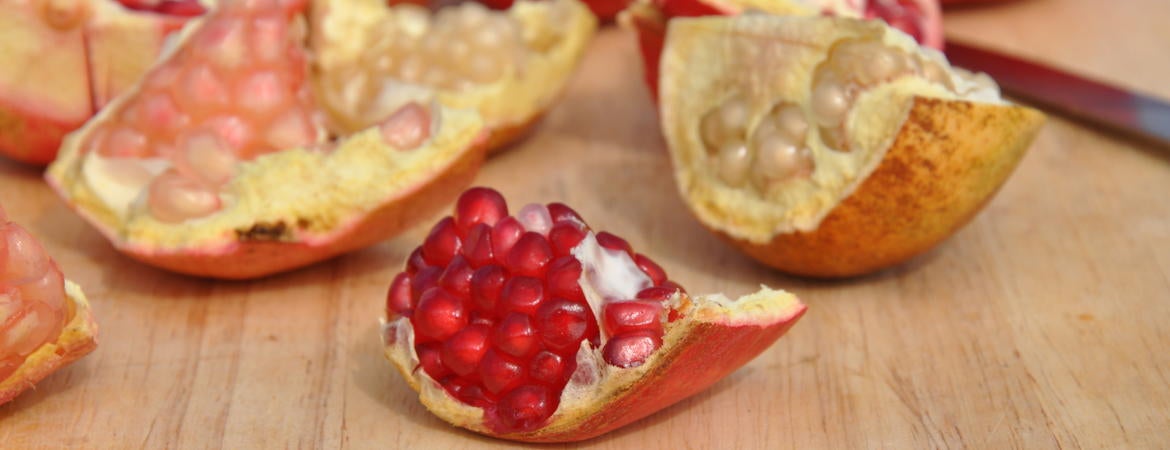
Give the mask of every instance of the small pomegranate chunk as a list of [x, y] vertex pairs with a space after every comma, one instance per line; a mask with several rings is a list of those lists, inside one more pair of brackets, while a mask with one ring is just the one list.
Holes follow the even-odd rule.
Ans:
[[[595, 233], [577, 213], [563, 204], [527, 205], [511, 217], [501, 194], [486, 188], [472, 188], [458, 200], [454, 216], [442, 219], [392, 282], [387, 301], [387, 336], [410, 329], [415, 339], [387, 340], [387, 354], [401, 369], [409, 361], [418, 361], [412, 373], [424, 383], [435, 382], [449, 395], [435, 401], [457, 402], [484, 410], [481, 421], [468, 424], [444, 415], [446, 420], [491, 435], [530, 441], [563, 441], [585, 439], [653, 412], [630, 401], [614, 407], [622, 417], [593, 423], [578, 411], [556, 416], [557, 408], [602, 408], [607, 405], [582, 405], [583, 392], [604, 383], [629, 383], [636, 379], [656, 379], [655, 364], [688, 380], [662, 390], [640, 384], [597, 387], [606, 396], [648, 397], [657, 408], [699, 391], [759, 353], [783, 333], [804, 308], [792, 296], [767, 291], [738, 313], [728, 300], [710, 301], [706, 312], [688, 316], [695, 304], [650, 257], [635, 253], [628, 241], [608, 232]], [[671, 330], [685, 330], [689, 327], [703, 335], [687, 343], [704, 347], [696, 353], [676, 351], [666, 355]], [[416, 279], [439, 270], [444, 274], [435, 282], [420, 284]], [[566, 417], [581, 421], [577, 430], [555, 422]], [[766, 319], [754, 321], [747, 316], [765, 311]], [[458, 410], [439, 404], [436, 413]], [[545, 428], [562, 430], [551, 436], [544, 434]]]

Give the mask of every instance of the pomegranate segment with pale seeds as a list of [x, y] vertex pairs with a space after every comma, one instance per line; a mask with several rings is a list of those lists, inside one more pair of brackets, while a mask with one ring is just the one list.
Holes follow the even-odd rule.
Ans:
[[85, 299], [77, 285], [65, 280], [58, 266], [46, 253], [38, 241], [24, 229], [8, 219], [0, 207], [0, 404], [5, 403], [55, 370], [92, 351], [96, 344], [94, 336], [96, 330]]
[[159, 55], [170, 36], [179, 30], [191, 16], [202, 14], [203, 7], [193, 0], [178, 0], [158, 2], [99, 0], [48, 1], [44, 0], [0, 0], [0, 8], [5, 12], [0, 17], [0, 154], [27, 163], [45, 165], [53, 160], [64, 136], [80, 126], [116, 95], [130, 87]]
[[184, 273], [227, 278], [247, 278], [285, 270], [368, 245], [404, 229], [427, 203], [453, 197], [467, 184], [483, 157], [481, 123], [475, 113], [442, 107], [430, 91], [418, 90], [399, 97], [400, 103], [381, 121], [354, 133], [331, 129], [318, 103], [305, 46], [307, 1], [225, 2], [185, 32], [179, 44], [131, 90], [67, 140], [61, 158], [50, 167], [47, 179], [66, 199], [121, 249], [140, 260]]
[[[671, 22], [662, 62], [660, 110], [663, 130], [674, 161], [679, 190], [701, 222], [763, 262], [793, 273], [818, 276], [856, 275], [889, 266], [930, 248], [971, 218], [1012, 171], [1042, 123], [1043, 116], [1034, 110], [1006, 103], [989, 77], [950, 66], [941, 52], [916, 45], [909, 36], [880, 22], [837, 18], [752, 16], [681, 18]], [[710, 62], [700, 69], [689, 64], [697, 59]]]
[[574, 211], [564, 204], [530, 204], [510, 215], [504, 198], [495, 190], [479, 187], [466, 191], [457, 202], [454, 215], [438, 222], [393, 280], [387, 294], [384, 334], [387, 356], [419, 392], [425, 405], [446, 421], [484, 434], [524, 441], [571, 441], [589, 438], [629, 423], [705, 388], [767, 348], [803, 313], [805, 307], [789, 294], [767, 289], [736, 302], [719, 296], [692, 297], [668, 278], [659, 264], [633, 250], [625, 240], [608, 232], [596, 232]]
[[449, 107], [476, 110], [483, 118], [489, 131], [488, 146], [494, 150], [516, 138], [545, 112], [558, 97], [596, 27], [596, 20], [578, 0], [521, 0], [505, 11], [493, 11], [476, 2], [463, 2], [433, 11], [411, 3], [388, 6], [382, 0], [323, 0], [314, 4], [312, 42], [321, 97], [332, 123], [342, 130], [355, 131], [381, 121], [401, 105], [403, 96], [420, 89], [433, 90], [439, 102]]

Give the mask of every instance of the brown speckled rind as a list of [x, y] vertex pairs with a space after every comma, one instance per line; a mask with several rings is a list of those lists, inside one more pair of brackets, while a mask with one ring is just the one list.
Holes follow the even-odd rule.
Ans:
[[87, 300], [79, 288], [67, 281], [67, 292], [71, 305], [71, 317], [60, 334], [54, 341], [43, 345], [31, 354], [21, 366], [7, 378], [0, 381], [0, 404], [6, 403], [27, 389], [34, 388], [36, 383], [55, 371], [92, 352], [97, 346], [96, 334], [98, 330]]
[[815, 277], [845, 277], [865, 274], [903, 262], [933, 247], [970, 221], [993, 196], [1013, 171], [1046, 120], [1043, 114], [1031, 108], [916, 97], [907, 119], [878, 167], [851, 195], [840, 202], [811, 233], [797, 232], [777, 235], [768, 243], [758, 244], [736, 239], [714, 230], [752, 257], [770, 266], [793, 274]]

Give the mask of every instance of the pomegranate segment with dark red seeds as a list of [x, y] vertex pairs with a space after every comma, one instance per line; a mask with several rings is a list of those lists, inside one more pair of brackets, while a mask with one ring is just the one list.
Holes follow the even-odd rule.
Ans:
[[446, 392], [466, 405], [483, 408], [486, 423], [504, 432], [531, 430], [544, 424], [558, 407], [562, 392], [574, 377], [580, 351], [601, 353], [607, 363], [623, 368], [639, 366], [662, 346], [663, 326], [673, 295], [678, 292], [661, 267], [644, 255], [636, 254], [627, 241], [608, 232], [593, 232], [579, 214], [563, 204], [527, 205], [511, 217], [502, 195], [486, 187], [467, 190], [456, 204], [454, 215], [441, 220], [409, 258], [404, 272], [396, 276], [388, 292], [387, 311], [394, 316], [408, 317], [413, 329], [419, 369], [441, 385]]

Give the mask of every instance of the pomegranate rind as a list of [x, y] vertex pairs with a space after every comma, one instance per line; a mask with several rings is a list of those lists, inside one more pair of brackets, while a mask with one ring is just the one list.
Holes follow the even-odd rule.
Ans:
[[[498, 151], [524, 134], [559, 98], [597, 28], [597, 19], [584, 4], [576, 0], [520, 0], [506, 12], [521, 25], [522, 33], [530, 41], [545, 41], [555, 36], [548, 48], [539, 49], [529, 48], [522, 70], [511, 70], [494, 83], [480, 84], [465, 90], [435, 89], [437, 99], [444, 105], [452, 108], [476, 110], [482, 117], [489, 134], [485, 143], [489, 152]], [[383, 2], [372, 0], [317, 0], [312, 11], [314, 33], [311, 44], [315, 57], [314, 64], [321, 80], [335, 75], [339, 69], [355, 65], [386, 26], [419, 27]], [[339, 116], [341, 122], [364, 123], [368, 119], [352, 117], [341, 108], [332, 106], [331, 113]], [[560, 25], [553, 29], [554, 22]]]
[[[485, 138], [482, 121], [475, 112], [444, 107], [433, 101], [430, 107], [435, 124], [430, 138], [419, 147], [405, 152], [384, 143], [378, 128], [369, 128], [342, 139], [331, 152], [305, 148], [287, 149], [241, 163], [224, 191], [230, 200], [221, 210], [208, 217], [179, 223], [166, 223], [151, 217], [138, 202], [128, 211], [115, 210], [105, 203], [88, 182], [83, 170], [90, 152], [81, 145], [104, 121], [118, 113], [140, 88], [136, 85], [118, 97], [80, 129], [66, 137], [58, 157], [44, 174], [49, 184], [68, 205], [101, 232], [120, 252], [147, 264], [184, 274], [225, 279], [250, 279], [297, 268], [373, 244], [401, 232], [437, 212], [471, 183], [485, 156]], [[165, 63], [204, 20], [192, 20], [176, 45], [160, 59]]]
[[[421, 401], [433, 414], [453, 425], [498, 438], [528, 442], [571, 442], [592, 438], [624, 426], [702, 391], [749, 362], [767, 349], [790, 329], [808, 308], [793, 295], [782, 291], [764, 288], [757, 292], [733, 301], [719, 294], [692, 298], [678, 295], [672, 300], [681, 315], [678, 320], [666, 324], [663, 345], [640, 366], [625, 369], [605, 364], [598, 350], [583, 342], [578, 358], [578, 371], [562, 394], [559, 407], [544, 426], [531, 431], [502, 433], [485, 424], [483, 410], [460, 402], [421, 369], [413, 343], [413, 331], [408, 318], [397, 318], [383, 325], [384, 353], [411, 387], [419, 392]], [[592, 376], [580, 377], [584, 361], [592, 361]], [[593, 379], [583, 383], [579, 378]]]
[[[778, 82], [748, 82], [749, 94], [773, 100], [778, 97], [806, 105], [814, 68], [835, 42], [851, 38], [882, 36], [882, 43], [909, 51], [915, 47], [909, 37], [878, 23], [826, 18], [711, 18], [674, 20], [663, 57], [661, 117], [680, 193], [701, 223], [759, 261], [789, 273], [815, 277], [843, 277], [863, 274], [900, 263], [935, 246], [974, 217], [1009, 177], [1043, 125], [1044, 115], [1034, 109], [1008, 104], [979, 90], [966, 98], [913, 77], [882, 85], [860, 95], [845, 124], [850, 141], [860, 148], [839, 153], [814, 138], [806, 142], [817, 156], [817, 172], [810, 181], [787, 186], [780, 197], [790, 204], [779, 208], [777, 199], [749, 195], [746, 191], [717, 183], [706, 171], [703, 145], [696, 129], [699, 116], [718, 102], [733, 79], [746, 80], [762, 69]], [[792, 64], [780, 65], [766, 58], [752, 63], [715, 58], [702, 70], [681, 71], [685, 61], [733, 46], [745, 35], [776, 45]], [[939, 54], [932, 61], [945, 63]]]
[[57, 370], [92, 352], [97, 346], [98, 327], [93, 317], [89, 303], [80, 287], [66, 279], [65, 284], [66, 295], [69, 300], [69, 319], [59, 335], [52, 341], [42, 345], [29, 355], [21, 366], [7, 378], [0, 381], [0, 404], [6, 403], [24, 391], [35, 387], [35, 384]]
[[79, 127], [113, 97], [135, 83], [162, 51], [169, 36], [180, 29], [185, 19], [158, 14], [128, 11], [113, 1], [84, 1], [60, 4], [64, 14], [77, 14], [67, 26], [48, 24], [42, 15], [50, 6], [45, 2], [16, 1], [5, 5], [6, 12], [0, 19], [0, 153], [15, 160], [34, 165], [46, 165], [54, 159], [65, 135]]

